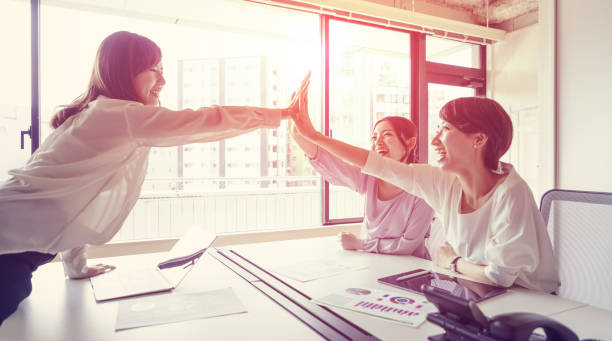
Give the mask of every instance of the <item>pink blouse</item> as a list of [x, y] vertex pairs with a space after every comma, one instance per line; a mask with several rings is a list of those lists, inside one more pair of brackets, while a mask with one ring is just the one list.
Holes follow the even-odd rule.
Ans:
[[310, 160], [311, 165], [328, 181], [333, 184], [347, 187], [365, 196], [365, 204], [364, 219], [362, 227], [362, 240], [361, 250], [378, 253], [412, 255], [430, 260], [430, 256], [425, 246], [425, 239], [428, 235], [434, 212], [423, 200], [406, 192], [404, 192], [390, 200], [378, 200], [378, 183], [375, 177], [361, 173], [360, 169], [344, 162], [323, 149], [318, 147], [316, 156]]

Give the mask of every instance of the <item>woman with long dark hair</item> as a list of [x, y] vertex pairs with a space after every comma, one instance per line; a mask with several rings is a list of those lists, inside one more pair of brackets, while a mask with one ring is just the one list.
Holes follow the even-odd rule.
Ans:
[[[72, 103], [62, 108], [51, 120], [53, 131], [24, 167], [10, 171], [11, 177], [0, 186], [0, 272], [0, 323], [17, 309], [18, 304], [31, 293], [31, 273], [40, 265], [51, 260], [56, 253], [61, 253], [67, 275], [71, 278], [87, 278], [114, 269], [108, 265], [87, 266], [84, 250], [85, 244], [103, 244], [110, 240], [120, 228], [138, 199], [145, 176], [151, 147], [175, 146], [189, 143], [215, 141], [246, 133], [258, 128], [275, 127], [297, 109], [297, 97], [293, 98], [291, 105], [284, 109], [220, 106], [174, 111], [159, 106], [159, 94], [165, 84], [160, 49], [151, 39], [130, 32], [120, 31], [106, 37], [99, 47], [87, 90]], [[306, 91], [309, 79], [308, 75], [298, 91]]]

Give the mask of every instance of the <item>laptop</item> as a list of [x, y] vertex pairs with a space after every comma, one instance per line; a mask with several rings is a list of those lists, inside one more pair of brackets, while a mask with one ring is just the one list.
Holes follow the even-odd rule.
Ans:
[[169, 291], [175, 289], [195, 265], [217, 236], [212, 232], [197, 228], [188, 229], [168, 253], [164, 261], [150, 267], [137, 269], [119, 268], [107, 273], [89, 278], [97, 302], [139, 295]]

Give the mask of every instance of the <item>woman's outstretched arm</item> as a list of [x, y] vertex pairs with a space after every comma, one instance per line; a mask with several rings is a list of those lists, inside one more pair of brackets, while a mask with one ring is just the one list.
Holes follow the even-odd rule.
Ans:
[[306, 155], [307, 157], [311, 159], [315, 158], [315, 157], [317, 153], [317, 145], [311, 142], [301, 135], [295, 126], [294, 126], [292, 130], [291, 136], [292, 136], [294, 140]]
[[301, 92], [299, 99], [299, 110], [292, 118], [299, 133], [307, 140], [325, 149], [337, 157], [362, 169], [367, 160], [369, 151], [326, 136], [317, 131], [313, 126], [308, 113], [307, 96], [307, 92]]

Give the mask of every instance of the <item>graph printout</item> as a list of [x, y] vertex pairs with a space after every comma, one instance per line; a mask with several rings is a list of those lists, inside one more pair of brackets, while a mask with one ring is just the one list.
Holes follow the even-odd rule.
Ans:
[[424, 296], [406, 292], [399, 293], [387, 291], [353, 287], [335, 292], [314, 300], [318, 303], [333, 306], [388, 319], [399, 322], [413, 327], [417, 327], [424, 322], [428, 313], [437, 312], [437, 308], [426, 300]]

